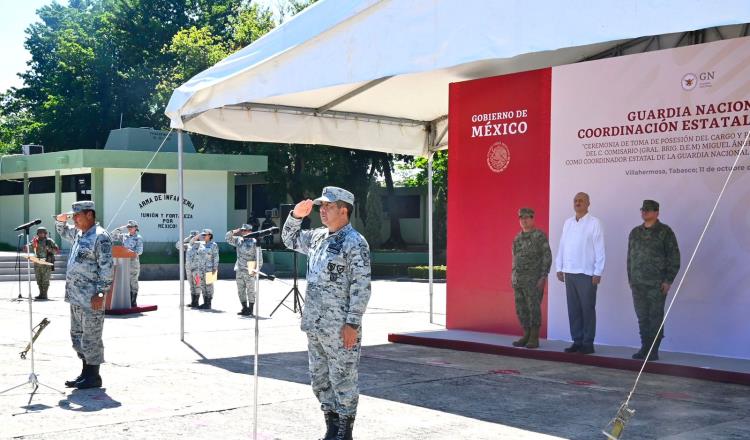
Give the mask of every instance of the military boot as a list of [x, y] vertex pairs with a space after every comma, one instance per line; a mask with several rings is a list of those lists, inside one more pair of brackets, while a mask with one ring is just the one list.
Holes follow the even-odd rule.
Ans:
[[646, 354], [648, 351], [648, 347], [644, 347], [642, 346], [639, 350], [631, 356], [633, 360], [634, 359], [641, 360], [645, 358]]
[[515, 347], [524, 347], [527, 343], [529, 339], [530, 329], [528, 328], [524, 328], [524, 335], [519, 339], [511, 343]]
[[84, 372], [83, 378], [75, 383], [75, 387], [79, 389], [98, 388], [102, 386], [102, 379], [99, 373], [100, 365], [86, 365]]
[[530, 329], [528, 341], [525, 347], [531, 349], [535, 349], [539, 347], [539, 328], [538, 326], [536, 327], [531, 327]]
[[68, 381], [65, 382], [65, 386], [69, 388], [72, 388], [76, 386], [76, 383], [82, 379], [86, 370], [86, 366], [87, 366], [85, 359], [81, 359], [82, 363], [82, 368], [81, 372], [78, 377], [72, 380]]
[[247, 314], [248, 307], [246, 302], [241, 302], [242, 310], [236, 314], [240, 315], [244, 315], [243, 316]]
[[48, 291], [48, 287], [40, 287], [40, 291], [39, 295], [34, 298], [36, 300], [48, 300], [47, 291]]
[[658, 338], [656, 342], [655, 342], [652, 350], [650, 356], [648, 356], [648, 360], [651, 361], [658, 361], [659, 359], [658, 353], [660, 345], [661, 339], [662, 338]]
[[191, 303], [187, 306], [193, 308], [198, 308], [199, 306], [199, 296], [197, 295], [191, 295]]
[[346, 416], [338, 415], [338, 431], [334, 440], [352, 440], [352, 433], [355, 416]]
[[335, 440], [338, 430], [338, 425], [339, 417], [337, 413], [324, 411], [324, 415], [326, 424], [326, 432], [324, 436], [321, 440]]
[[641, 342], [641, 346], [639, 350], [631, 356], [633, 360], [634, 359], [640, 360], [645, 359], [647, 353], [650, 347], [650, 342], [647, 337], [643, 337], [643, 333], [641, 330], [641, 336], [640, 338]]
[[250, 302], [248, 305], [247, 310], [247, 314], [246, 312], [245, 316], [253, 316], [254, 303]]
[[203, 310], [207, 310], [211, 309], [211, 298], [204, 298], [204, 303], [197, 308]]

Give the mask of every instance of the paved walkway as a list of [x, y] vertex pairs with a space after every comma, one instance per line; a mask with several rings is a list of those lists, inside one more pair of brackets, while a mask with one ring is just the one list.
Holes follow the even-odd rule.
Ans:
[[[107, 362], [102, 368], [105, 389], [72, 391], [62, 388], [63, 381], [77, 375], [80, 366], [69, 345], [68, 305], [62, 301], [63, 283], [55, 281], [51, 288], [52, 301], [34, 304], [34, 325], [45, 316], [52, 322], [37, 341], [36, 370], [42, 382], [65, 391], [65, 395], [42, 389], [27, 407], [28, 391], [25, 387], [0, 396], [0, 437], [32, 439], [252, 439], [253, 392], [252, 361], [254, 320], [237, 317], [238, 305], [233, 281], [218, 281], [213, 312], [187, 311], [185, 343], [180, 342], [177, 283], [168, 281], [142, 282], [139, 304], [157, 304], [160, 310], [138, 316], [108, 317], [104, 330]], [[428, 323], [427, 284], [375, 280], [370, 307], [364, 321], [364, 345], [360, 377], [362, 393], [355, 431], [356, 439], [536, 439], [553, 438], [602, 439], [601, 430], [613, 416], [634, 378], [634, 373], [567, 364], [386, 343], [388, 332], [406, 332], [442, 328]], [[646, 374], [631, 406], [638, 411], [622, 438], [707, 439], [750, 438], [750, 391], [747, 387]], [[318, 439], [323, 431], [323, 419], [308, 384], [305, 336], [298, 329], [299, 319], [283, 308], [271, 319], [261, 320], [259, 402], [259, 439]], [[4, 332], [0, 345], [0, 390], [26, 381], [30, 362], [18, 359], [28, 337], [28, 304], [9, 301], [17, 295], [12, 283], [0, 283], [0, 318]], [[262, 281], [261, 313], [266, 317], [290, 287], [278, 281]], [[444, 322], [445, 284], [436, 285], [436, 321]]]

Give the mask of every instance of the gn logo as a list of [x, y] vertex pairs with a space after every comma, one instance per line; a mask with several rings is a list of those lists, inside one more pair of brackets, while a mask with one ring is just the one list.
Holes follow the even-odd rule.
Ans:
[[683, 90], [688, 91], [692, 90], [698, 86], [703, 87], [708, 87], [712, 86], [711, 81], [715, 79], [715, 71], [710, 71], [708, 72], [701, 72], [697, 75], [693, 73], [686, 73], [681, 79], [681, 86]]

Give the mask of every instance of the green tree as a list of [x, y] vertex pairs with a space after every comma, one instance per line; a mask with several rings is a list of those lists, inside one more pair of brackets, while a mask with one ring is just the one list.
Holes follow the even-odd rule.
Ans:
[[318, 0], [279, 0], [278, 4], [278, 8], [280, 13], [280, 21], [283, 22], [297, 14], [302, 11], [309, 6]]
[[233, 51], [238, 50], [252, 43], [273, 29], [277, 25], [275, 24], [272, 11], [268, 8], [264, 8], [252, 3], [249, 7], [245, 8], [231, 21], [232, 25], [232, 44], [231, 48]]
[[[124, 126], [147, 126], [164, 129], [169, 122], [162, 112], [174, 89], [225, 57], [260, 38], [276, 26], [271, 10], [245, 0], [70, 0], [68, 7], [55, 2], [36, 11], [41, 21], [28, 27], [25, 45], [31, 54], [28, 70], [21, 74], [24, 86], [0, 97], [0, 147], [7, 151], [23, 143], [41, 143], [49, 151], [77, 148], [102, 148], [110, 130], [119, 127], [121, 118]], [[317, 195], [324, 185], [338, 185], [350, 189], [358, 200], [365, 200], [369, 183], [376, 174], [384, 174], [389, 194], [393, 195], [393, 157], [386, 154], [325, 146], [235, 142], [192, 134], [197, 151], [209, 153], [261, 154], [269, 157], [268, 185], [280, 201], [290, 197], [295, 200]], [[310, 0], [283, 0], [280, 4], [283, 21], [315, 2]], [[401, 244], [398, 219], [392, 217], [392, 243]]]
[[[236, 19], [243, 16], [244, 9], [255, 7], [242, 0], [70, 0], [68, 7], [55, 3], [41, 8], [37, 11], [40, 21], [28, 27], [25, 45], [31, 55], [28, 70], [21, 74], [24, 86], [13, 92], [14, 98], [23, 103], [24, 118], [34, 122], [19, 134], [25, 142], [43, 143], [48, 151], [71, 148], [102, 148], [111, 129], [118, 127], [122, 116], [125, 125], [161, 127], [166, 123], [157, 87], [176, 62], [176, 51], [164, 50], [181, 31], [192, 29], [208, 29], [208, 35], [232, 35]], [[1, 124], [7, 125], [12, 118], [8, 107], [4, 106], [2, 111], [6, 118]], [[208, 57], [215, 55], [215, 51], [209, 51]]]
[[[448, 188], [447, 184], [448, 168], [448, 151], [444, 150], [434, 153], [433, 160], [433, 232], [436, 255], [440, 255], [447, 245], [447, 208]], [[428, 159], [424, 157], [418, 157], [407, 161], [406, 167], [418, 170], [417, 174], [404, 182], [405, 186], [414, 187], [423, 187], [428, 185]]]
[[20, 153], [21, 149], [20, 147], [30, 135], [40, 129], [39, 124], [34, 121], [27, 107], [14, 94], [12, 90], [0, 95], [0, 155]]

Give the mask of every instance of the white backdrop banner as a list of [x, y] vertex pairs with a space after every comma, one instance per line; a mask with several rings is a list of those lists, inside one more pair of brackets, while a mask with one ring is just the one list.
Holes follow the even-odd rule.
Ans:
[[[750, 128], [750, 38], [741, 38], [694, 46], [552, 68], [550, 191], [550, 241], [555, 255], [564, 220], [573, 215], [573, 196], [581, 190], [591, 196], [590, 212], [601, 219], [605, 233], [607, 261], [597, 300], [597, 344], [639, 346], [638, 328], [626, 273], [627, 240], [630, 230], [641, 223], [639, 208], [643, 199], [654, 199], [661, 203], [660, 219], [675, 230], [682, 256], [682, 267], [667, 300], [671, 299], [738, 152]], [[704, 238], [665, 327], [664, 350], [699, 353], [750, 359], [750, 266], [750, 157], [745, 149]], [[552, 339], [570, 340], [564, 286], [550, 276], [548, 335]]]

